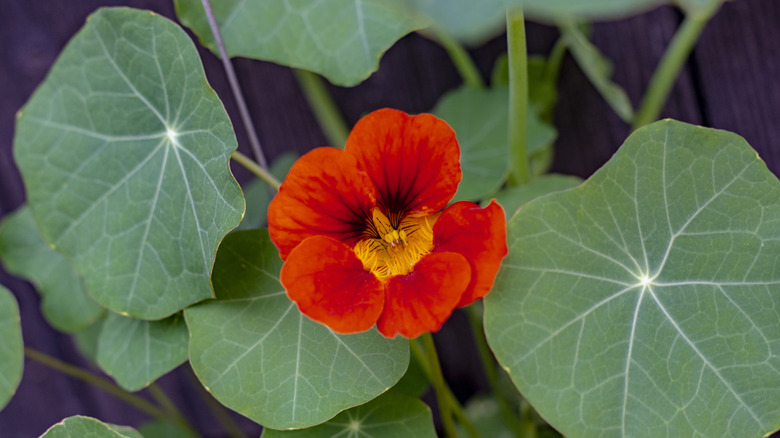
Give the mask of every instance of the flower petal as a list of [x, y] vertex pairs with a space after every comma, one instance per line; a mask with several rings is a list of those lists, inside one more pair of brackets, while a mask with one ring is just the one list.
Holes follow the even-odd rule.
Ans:
[[454, 195], [462, 176], [460, 165], [460, 151], [454, 131], [446, 122], [430, 114], [410, 116], [403, 112], [391, 109], [382, 109], [371, 113], [360, 120], [351, 131], [347, 141], [345, 151], [354, 154], [378, 190], [378, 203], [389, 211], [398, 213], [429, 214], [441, 210]]
[[455, 253], [440, 252], [430, 254], [422, 258], [415, 266], [410, 274], [390, 277], [385, 285], [385, 302], [384, 309], [377, 323], [378, 330], [386, 337], [393, 337], [398, 334], [408, 338], [414, 338], [426, 332], [437, 331], [452, 313], [469, 283], [470, 273], [469, 264], [462, 255]]
[[314, 236], [305, 240], [292, 250], [282, 268], [280, 280], [290, 299], [296, 302], [301, 312], [314, 320], [326, 325], [337, 333], [353, 333], [368, 330], [375, 324], [382, 311], [384, 303], [384, 295], [382, 283], [371, 273], [363, 269], [362, 263], [347, 245], [337, 240], [323, 236]]
[[480, 208], [474, 203], [462, 201], [449, 206], [440, 216], [433, 229], [434, 241], [434, 252], [444, 251], [462, 254], [471, 266], [471, 282], [456, 307], [465, 306], [486, 295], [491, 289], [502, 260], [507, 254], [505, 214], [502, 207], [493, 200], [486, 208]]
[[361, 238], [367, 220], [375, 204], [376, 190], [366, 175], [357, 170], [357, 162], [354, 156], [336, 148], [324, 147], [314, 149], [303, 156], [294, 164], [280, 188], [279, 192], [269, 205], [268, 220], [270, 237], [280, 251], [280, 257], [285, 260], [292, 249], [305, 239], [315, 235], [326, 235], [352, 246]]

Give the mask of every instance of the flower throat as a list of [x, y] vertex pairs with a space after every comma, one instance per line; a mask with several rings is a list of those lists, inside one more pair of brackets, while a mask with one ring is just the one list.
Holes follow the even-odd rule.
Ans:
[[358, 258], [362, 261], [364, 269], [371, 271], [381, 280], [395, 275], [404, 275], [410, 273], [417, 262], [424, 256], [430, 253], [433, 247], [433, 237], [432, 228], [439, 215], [419, 217], [403, 217], [397, 227], [393, 227], [389, 218], [380, 209], [375, 208], [372, 213], [372, 218], [369, 222], [364, 238], [355, 245], [354, 251]]

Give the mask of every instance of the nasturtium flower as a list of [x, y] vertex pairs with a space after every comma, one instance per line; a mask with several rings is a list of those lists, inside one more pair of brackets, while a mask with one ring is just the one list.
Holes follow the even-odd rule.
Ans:
[[398, 110], [382, 109], [369, 114], [358, 122], [350, 134], [344, 150], [328, 147], [317, 148], [304, 155], [294, 164], [269, 207], [268, 218], [270, 236], [284, 261], [280, 279], [290, 299], [296, 302], [302, 313], [341, 334], [366, 331], [375, 325], [384, 336], [393, 337], [399, 334], [411, 338], [430, 331], [437, 331], [456, 308], [470, 304], [490, 291], [501, 262], [507, 252], [505, 213], [495, 201], [483, 208], [471, 202], [457, 202], [447, 207], [462, 177], [459, 148], [454, 131], [443, 121], [430, 114], [411, 116]]

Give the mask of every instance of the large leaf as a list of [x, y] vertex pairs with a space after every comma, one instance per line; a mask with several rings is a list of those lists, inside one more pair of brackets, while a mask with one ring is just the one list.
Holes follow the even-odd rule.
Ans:
[[386, 339], [375, 330], [351, 335], [339, 335], [301, 314], [294, 303], [288, 299], [277, 277], [282, 263], [265, 229], [231, 233], [225, 238], [216, 261], [213, 280], [218, 299], [185, 309], [185, 316], [190, 332], [190, 360], [196, 375], [217, 399], [227, 406], [267, 427], [281, 429], [308, 427], [325, 421], [343, 410], [370, 400], [396, 383], [404, 373], [409, 362], [408, 344], [404, 338]]
[[100, 303], [115, 311], [150, 320], [165, 317], [192, 303], [212, 296], [209, 278], [218, 243], [225, 234], [239, 223], [244, 209], [240, 190], [229, 170], [228, 157], [236, 147], [235, 135], [223, 106], [206, 82], [197, 52], [185, 32], [169, 20], [149, 12], [123, 8], [98, 10], [65, 48], [48, 76], [19, 115], [14, 150], [27, 190], [29, 204], [45, 239], [72, 262], [75, 270], [85, 277], [88, 292]]
[[81, 438], [144, 438], [139, 432], [132, 428], [125, 426], [120, 426], [104, 423], [94, 418], [83, 416], [72, 416], [53, 426], [44, 433], [40, 438], [72, 438], [76, 437]]
[[651, 437], [663, 436], [758, 437], [780, 428], [780, 258], [780, 184], [747, 143], [735, 134], [665, 120], [638, 130], [605, 166], [578, 188], [542, 197], [525, 205], [508, 225], [510, 250], [492, 293], [485, 299], [486, 331], [491, 347], [522, 393], [553, 426], [569, 437], [614, 436]]
[[0, 284], [0, 410], [8, 403], [15, 392], [21, 380], [23, 369], [23, 344], [18, 306], [14, 296]]
[[[345, 86], [356, 85], [377, 70], [380, 56], [400, 38], [421, 25], [397, 2], [381, 0], [305, 0], [294, 2], [283, 0], [248, 1], [244, 0], [220, 0], [211, 4], [228, 52], [232, 56], [242, 56], [267, 60], [293, 67], [301, 68], [322, 74], [335, 84]], [[202, 4], [201, 0], [175, 0], [177, 14], [180, 20], [197, 34], [203, 44], [218, 53]]]
[[517, 7], [522, 5], [527, 14], [534, 18], [545, 20], [559, 20], [563, 18], [577, 17], [594, 20], [616, 19], [643, 12], [662, 4], [671, 2], [667, 0], [590, 0], [586, 1], [580, 0], [503, 0], [511, 7]]
[[[506, 87], [497, 87], [489, 89], [481, 89], [464, 86], [450, 92], [442, 97], [432, 112], [449, 123], [456, 132], [461, 151], [461, 167], [463, 171], [463, 179], [453, 200], [474, 200], [481, 199], [497, 191], [507, 178], [509, 170], [508, 119], [508, 91]], [[527, 155], [532, 156], [551, 144], [557, 133], [552, 127], [540, 121], [531, 107], [527, 113]]]
[[85, 328], [94, 322], [104, 313], [104, 309], [88, 296], [81, 277], [76, 274], [63, 256], [51, 249], [41, 236], [34, 219], [28, 207], [24, 206], [12, 214], [5, 217], [0, 227], [0, 257], [5, 268], [11, 273], [33, 282], [41, 296], [41, 310], [47, 321], [56, 329], [67, 332], [75, 332]]
[[349, 437], [372, 438], [437, 438], [430, 409], [418, 399], [406, 395], [391, 391], [366, 404], [344, 411], [326, 423], [307, 429], [291, 431], [281, 431], [265, 428], [261, 438], [328, 438]]
[[146, 321], [110, 313], [103, 324], [98, 341], [97, 354], [97, 361], [101, 368], [113, 377], [121, 387], [131, 391], [139, 390], [187, 360], [188, 342], [188, 333], [182, 314], [177, 314], [160, 321]]

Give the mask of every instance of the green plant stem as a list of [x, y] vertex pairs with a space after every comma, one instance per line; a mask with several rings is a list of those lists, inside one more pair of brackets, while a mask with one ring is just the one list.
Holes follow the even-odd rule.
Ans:
[[509, 401], [504, 396], [500, 388], [498, 374], [496, 370], [496, 363], [487, 342], [483, 328], [483, 319], [479, 312], [479, 308], [476, 303], [468, 306], [467, 310], [471, 327], [484, 370], [493, 394], [504, 421], [507, 426], [517, 438], [529, 438], [528, 432]]
[[264, 169], [268, 169], [268, 165], [262, 150], [261, 145], [253, 124], [242, 92], [236, 75], [230, 59], [227, 53], [221, 33], [212, 9], [209, 0], [202, 0], [202, 4], [223, 64], [224, 69], [238, 108], [240, 115], [248, 136], [252, 150], [259, 165]]
[[64, 362], [26, 346], [24, 350], [26, 357], [71, 377], [78, 379], [102, 389], [132, 406], [156, 419], [166, 420], [168, 417], [160, 408], [142, 398], [123, 389], [107, 380], [80, 368]]
[[248, 157], [237, 151], [234, 151], [231, 155], [232, 159], [256, 175], [274, 189], [278, 191], [281, 184], [270, 172]]
[[721, 1], [714, 1], [697, 13], [688, 13], [663, 56], [651, 79], [642, 102], [634, 117], [632, 125], [633, 130], [657, 120], [679, 73], [707, 23], [717, 10], [720, 5]]
[[526, 121], [528, 102], [528, 76], [525, 27], [522, 7], [518, 7], [507, 10], [507, 29], [509, 73], [509, 140], [512, 163], [512, 169], [509, 181], [512, 185], [524, 185], [530, 181], [528, 160], [526, 146]]
[[446, 395], [446, 386], [441, 369], [440, 364], [431, 333], [424, 333], [421, 337], [424, 347], [432, 384], [437, 398], [441, 420], [446, 436], [450, 438], [456, 438], [457, 436], [449, 402]]
[[[453, 413], [462, 426], [464, 427], [471, 438], [481, 438], [479, 433], [465, 414], [459, 402], [445, 382], [444, 389], [446, 393], [447, 401], [449, 403]], [[416, 340], [410, 340], [409, 342], [411, 352], [420, 365], [424, 373], [427, 377], [429, 381], [432, 381], [432, 376], [426, 355], [422, 348]]]
[[188, 374], [193, 384], [201, 396], [202, 400], [206, 403], [207, 407], [224, 429], [230, 438], [245, 438], [243, 431], [241, 429], [224, 406], [216, 400], [213, 396], [202, 384], [194, 373], [191, 368], [188, 367]]
[[168, 414], [168, 418], [180, 427], [188, 432], [193, 436], [199, 436], [199, 434], [195, 428], [190, 424], [181, 412], [159, 386], [154, 383], [151, 383], [148, 388], [149, 393], [155, 400]]
[[538, 438], [538, 431], [533, 416], [533, 408], [528, 402], [524, 400], [520, 408], [520, 421], [519, 419], [520, 426], [521, 436], [525, 438]]
[[458, 41], [445, 31], [435, 26], [430, 30], [432, 30], [440, 44], [447, 52], [463, 80], [466, 85], [477, 88], [484, 88], [485, 84], [479, 72], [470, 55]]
[[312, 110], [330, 145], [337, 147], [344, 148], [348, 136], [349, 130], [329, 92], [323, 79], [318, 75], [310, 71], [298, 69], [293, 69], [296, 77]]

